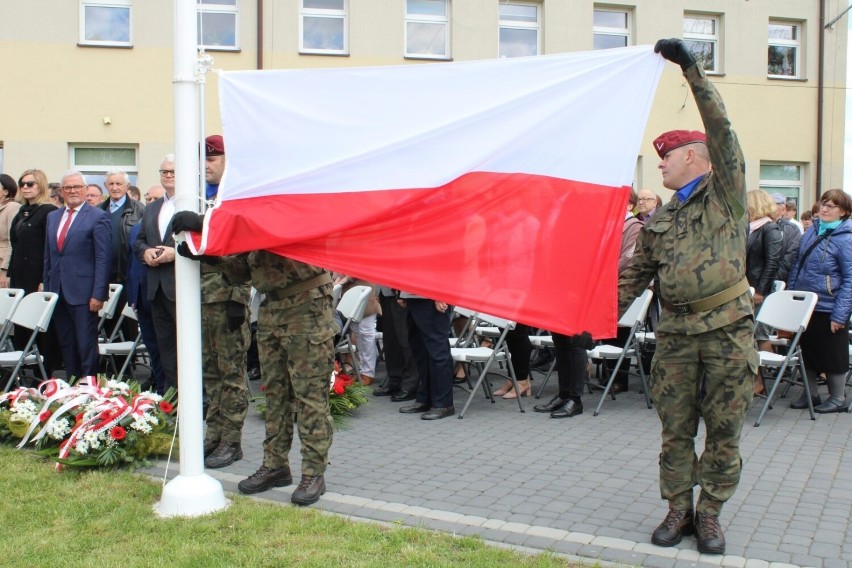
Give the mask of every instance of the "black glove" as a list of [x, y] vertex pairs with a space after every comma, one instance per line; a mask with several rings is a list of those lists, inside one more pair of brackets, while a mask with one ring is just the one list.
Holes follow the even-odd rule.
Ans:
[[190, 250], [186, 241], [185, 241], [178, 244], [176, 248], [176, 252], [183, 257], [203, 262], [209, 265], [216, 265], [221, 262], [221, 258], [217, 256], [201, 255], [193, 254]]
[[229, 331], [236, 331], [246, 322], [246, 307], [241, 303], [234, 301], [229, 301], [226, 310]]
[[179, 211], [174, 214], [172, 221], [172, 230], [175, 235], [184, 231], [202, 232], [204, 216], [191, 211]]
[[657, 41], [654, 48], [655, 53], [660, 53], [666, 59], [681, 66], [682, 70], [685, 70], [696, 63], [694, 57], [686, 47], [682, 40], [673, 38], [674, 39], [662, 39]]

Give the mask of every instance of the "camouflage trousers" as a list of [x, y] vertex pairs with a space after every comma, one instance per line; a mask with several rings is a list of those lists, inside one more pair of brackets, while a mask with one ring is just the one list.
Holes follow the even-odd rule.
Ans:
[[[690, 335], [656, 332], [657, 344], [651, 372], [651, 391], [662, 425], [662, 450], [660, 456], [660, 495], [669, 501], [671, 508], [680, 510], [693, 509], [693, 486], [699, 485], [701, 490], [696, 508], [699, 512], [718, 515], [723, 505], [736, 491], [741, 473], [740, 439], [743, 422], [753, 395], [753, 381], [759, 362], [753, 339], [754, 325], [751, 317], [746, 317], [718, 329], [696, 335]], [[706, 433], [705, 449], [699, 460], [696, 455], [694, 439], [698, 431], [699, 416], [704, 418]]]
[[258, 318], [257, 343], [267, 404], [264, 447], [264, 465], [274, 469], [289, 466], [288, 455], [292, 445], [295, 421], [301, 443], [302, 475], [323, 475], [326, 469], [333, 433], [333, 424], [329, 410], [330, 377], [333, 370], [334, 334], [330, 295], [293, 307], [277, 309], [274, 301], [260, 307]]
[[249, 339], [248, 316], [245, 322], [238, 330], [229, 331], [227, 311], [228, 302], [202, 304], [201, 311], [202, 333], [202, 377], [203, 385], [208, 402], [206, 417], [206, 438], [231, 442], [240, 442], [249, 401], [247, 380], [246, 361]]

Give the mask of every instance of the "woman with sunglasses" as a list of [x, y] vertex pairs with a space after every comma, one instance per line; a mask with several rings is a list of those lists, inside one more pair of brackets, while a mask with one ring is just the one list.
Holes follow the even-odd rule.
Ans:
[[[47, 177], [42, 170], [30, 169], [21, 174], [18, 183], [22, 203], [11, 223], [9, 234], [12, 250], [6, 274], [10, 287], [23, 289], [25, 294], [40, 290], [42, 285], [46, 238], [47, 214], [57, 209], [51, 202]], [[62, 364], [58, 349], [58, 343], [52, 323], [47, 333], [39, 343], [39, 348], [44, 357], [45, 367], [50, 375]], [[30, 335], [25, 329], [16, 330], [13, 340], [17, 350], [23, 348]]]
[[15, 199], [18, 190], [18, 186], [13, 178], [6, 174], [0, 174], [0, 287], [4, 288], [8, 287], [9, 281], [7, 274], [10, 259], [11, 249], [11, 245], [9, 239], [9, 235], [11, 223], [20, 208], [20, 204]]
[[[814, 217], [813, 224], [802, 237], [797, 258], [792, 267], [788, 280], [788, 289], [815, 292], [818, 296], [817, 304], [806, 329], [801, 337], [801, 347], [807, 378], [817, 414], [847, 411], [845, 387], [849, 364], [848, 324], [852, 313], [852, 222], [849, 218], [852, 213], [852, 198], [841, 189], [832, 189], [822, 194], [818, 216]], [[817, 377], [825, 372], [830, 398], [823, 404], [817, 393]], [[809, 407], [804, 392], [790, 407], [801, 409]]]

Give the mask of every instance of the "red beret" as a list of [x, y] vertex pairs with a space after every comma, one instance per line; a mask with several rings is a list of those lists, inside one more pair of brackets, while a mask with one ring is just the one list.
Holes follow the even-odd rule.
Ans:
[[654, 147], [660, 158], [664, 158], [666, 154], [672, 150], [685, 145], [698, 142], [706, 144], [706, 137], [704, 133], [699, 131], [673, 130], [665, 133], [656, 138], [653, 142]]
[[210, 135], [205, 139], [206, 151], [206, 156], [221, 156], [225, 154], [223, 137], [220, 135]]

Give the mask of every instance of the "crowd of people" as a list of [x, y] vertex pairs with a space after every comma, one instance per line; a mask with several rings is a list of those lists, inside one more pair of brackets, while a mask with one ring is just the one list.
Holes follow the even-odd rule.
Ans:
[[[432, 421], [452, 416], [454, 383], [465, 378], [450, 352], [453, 307], [443, 302], [353, 279], [264, 251], [221, 257], [195, 256], [175, 235], [203, 229], [203, 212], [175, 211], [175, 157], [167, 154], [159, 166], [160, 183], [142, 197], [123, 170], [107, 171], [104, 190], [74, 170], [63, 173], [59, 184], [49, 184], [42, 170], [26, 170], [17, 179], [0, 174], [0, 286], [59, 293], [56, 315], [39, 345], [48, 371], [79, 377], [97, 374], [98, 311], [104, 306], [109, 283], [123, 284], [122, 302], [134, 307], [153, 367], [153, 389], [178, 388], [174, 260], [178, 254], [201, 261], [203, 381], [207, 403], [204, 455], [207, 468], [225, 467], [242, 458], [241, 436], [248, 405], [246, 354], [249, 350], [251, 289], [263, 298], [257, 313], [256, 341], [267, 405], [262, 465], [237, 487], [249, 495], [293, 483], [288, 457], [296, 430], [301, 442], [302, 479], [291, 500], [300, 506], [316, 502], [323, 493], [333, 429], [328, 410], [328, 381], [335, 363], [332, 285], [371, 285], [374, 293], [365, 316], [354, 329], [362, 384], [372, 384], [375, 376], [377, 317], [381, 316], [387, 381], [374, 387], [373, 395], [405, 404], [398, 411]], [[697, 534], [699, 552], [724, 554], [725, 541], [719, 518], [723, 505], [736, 491], [742, 465], [738, 446], [744, 419], [754, 393], [762, 392], [755, 341], [767, 350], [770, 330], [754, 324], [754, 315], [780, 280], [791, 290], [816, 292], [819, 301], [800, 342], [816, 413], [846, 411], [845, 385], [849, 369], [848, 328], [852, 307], [852, 199], [840, 189], [829, 190], [797, 221], [797, 202], [759, 190], [746, 192], [743, 154], [719, 94], [680, 40], [660, 40], [654, 50], [680, 66], [694, 97], [706, 131], [673, 130], [654, 139], [663, 186], [675, 193], [667, 204], [650, 188], [631, 193], [626, 209], [618, 267], [620, 314], [650, 286], [654, 291], [656, 348], [650, 371], [652, 396], [661, 421], [660, 490], [670, 509], [651, 537], [655, 545], [674, 546], [686, 535]], [[589, 333], [553, 334], [558, 393], [549, 402], [533, 408], [554, 418], [573, 418], [583, 413], [581, 394], [588, 379], [588, 351], [594, 344]], [[493, 392], [507, 399], [531, 394], [529, 327], [521, 323], [506, 339], [518, 387], [510, 380]], [[215, 200], [226, 162], [224, 140], [215, 134], [205, 139], [206, 200]], [[706, 443], [701, 457], [696, 454], [695, 439], [699, 417], [706, 423]], [[829, 397], [824, 403], [816, 392], [819, 378], [827, 381]], [[628, 389], [626, 371], [614, 383], [615, 392]], [[790, 406], [806, 409], [804, 394]], [[625, 342], [622, 333], [611, 342]]]

